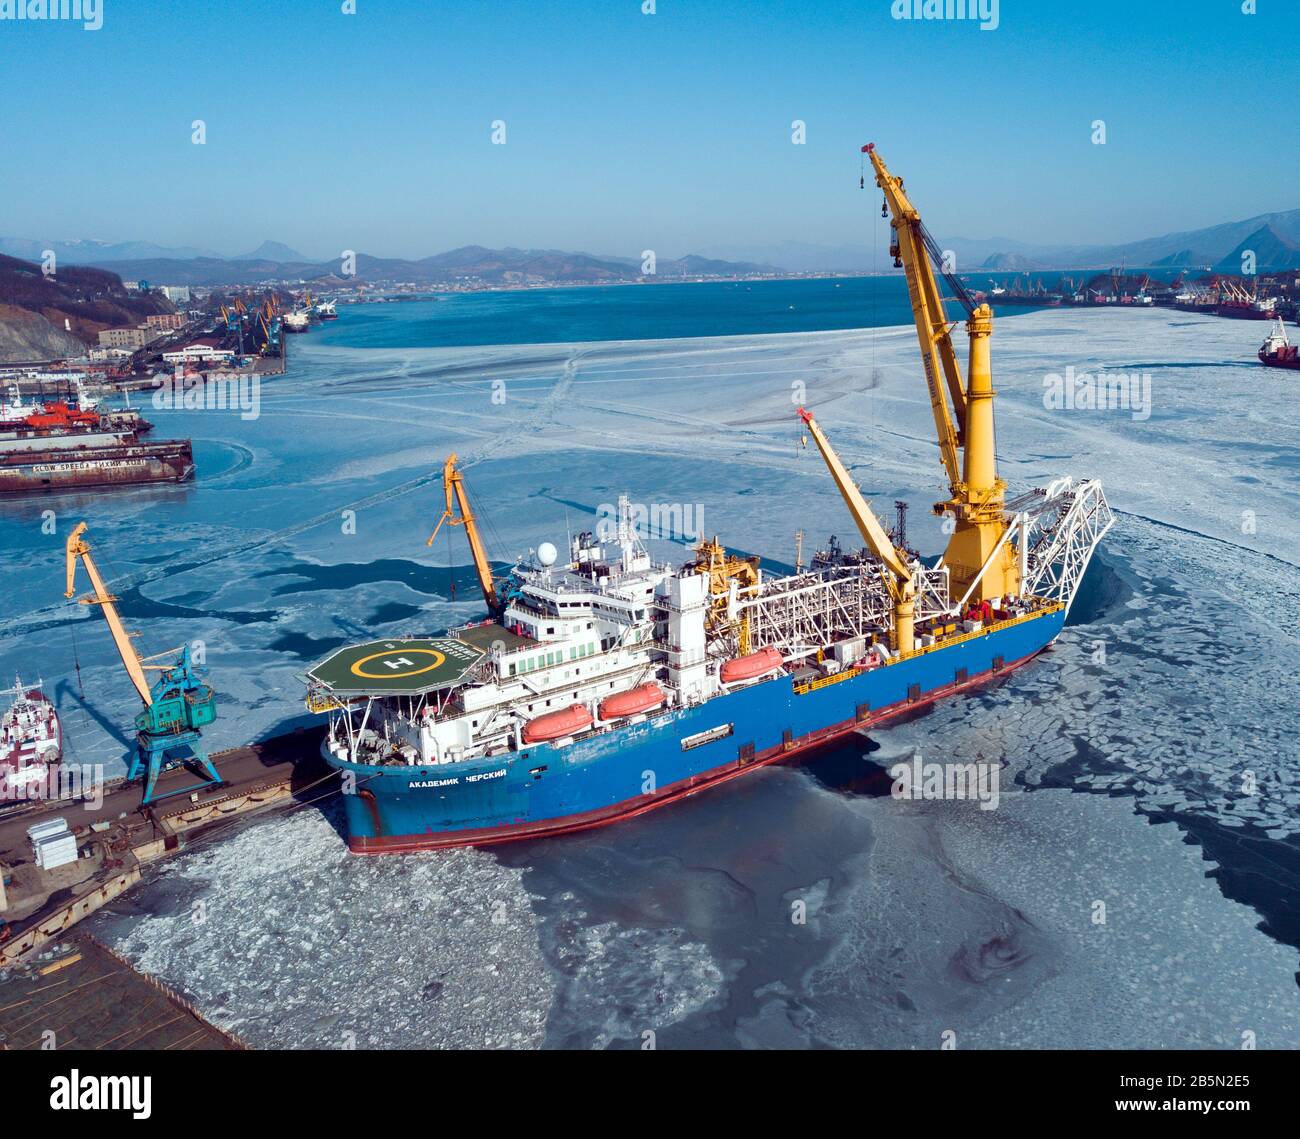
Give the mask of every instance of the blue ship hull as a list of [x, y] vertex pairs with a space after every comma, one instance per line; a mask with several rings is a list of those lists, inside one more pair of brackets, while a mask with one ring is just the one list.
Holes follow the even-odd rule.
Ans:
[[329, 765], [354, 775], [355, 792], [345, 796], [350, 849], [358, 853], [396, 852], [518, 839], [577, 830], [630, 817], [736, 777], [762, 765], [786, 759], [915, 706], [952, 694], [1024, 663], [1054, 641], [1064, 625], [1065, 609], [1060, 608], [1005, 623], [884, 666], [798, 685], [787, 675], [764, 681], [695, 706], [679, 708], [563, 746], [541, 743], [510, 754], [447, 765], [415, 766], [370, 766], [345, 763], [326, 753]]

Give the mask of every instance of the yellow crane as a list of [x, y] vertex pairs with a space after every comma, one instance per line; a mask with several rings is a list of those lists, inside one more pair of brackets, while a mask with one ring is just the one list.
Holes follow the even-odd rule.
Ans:
[[152, 704], [152, 693], [144, 671], [144, 665], [131, 640], [132, 635], [126, 631], [114, 603], [118, 599], [108, 591], [91, 554], [89, 543], [83, 537], [87, 530], [87, 524], [83, 521], [75, 527], [66, 542], [66, 597], [70, 599], [75, 596], [75, 576], [78, 559], [82, 561], [93, 589], [92, 595], [81, 600], [82, 604], [99, 606], [109, 628], [125, 669], [145, 705]]
[[[161, 798], [218, 785], [223, 781], [203, 748], [201, 729], [216, 719], [216, 695], [195, 671], [188, 644], [174, 664], [155, 664], [156, 657], [140, 658], [113, 602], [117, 600], [107, 589], [85, 538], [87, 524], [81, 521], [66, 541], [66, 597], [74, 597], [77, 560], [83, 562], [94, 592], [81, 603], [100, 606], [125, 669], [145, 707], [136, 717], [137, 746], [127, 772], [128, 781], [140, 777], [143, 782], [143, 803], [147, 805]], [[176, 786], [159, 793], [156, 785], [163, 770], [184, 765], [202, 779], [202, 783]], [[145, 673], [149, 669], [161, 674], [151, 687]]]
[[916, 587], [914, 575], [906, 552], [896, 547], [879, 521], [811, 413], [800, 407], [798, 414], [813, 438], [865, 542], [885, 569], [884, 579], [894, 606], [894, 627], [893, 648], [900, 653], [910, 652], [914, 647], [914, 626]]
[[[871, 143], [861, 148], [870, 160], [884, 197], [881, 213], [891, 218], [894, 263], [904, 268], [936, 427], [941, 457], [949, 483], [950, 499], [935, 505], [935, 512], [952, 517], [953, 529], [944, 557], [953, 595], [978, 601], [1018, 593], [1018, 567], [1004, 512], [1005, 482], [997, 476], [990, 346], [994, 315], [987, 304], [976, 304], [965, 287], [944, 262], [943, 254], [905, 192], [902, 178], [892, 175]], [[966, 382], [962, 378], [951, 336], [955, 324], [948, 322], [933, 265], [937, 265], [968, 315], [969, 353]]]
[[[1004, 511], [1005, 483], [997, 476], [990, 353], [993, 316], [988, 304], [978, 304], [944, 262], [943, 254], [905, 192], [902, 179], [891, 174], [871, 143], [861, 149], [870, 159], [884, 197], [881, 214], [891, 218], [891, 252], [896, 266], [904, 269], [938, 441], [940, 456], [949, 484], [949, 499], [935, 505], [935, 512], [951, 518], [952, 531], [943, 560], [949, 572], [950, 597], [958, 604], [1019, 593], [1019, 569]], [[798, 414], [811, 434], [866, 543], [881, 564], [894, 607], [894, 648], [901, 653], [912, 650], [917, 582], [907, 552], [893, 543], [811, 414], [801, 407]], [[967, 312], [966, 330], [969, 340], [967, 376], [964, 381], [951, 335], [955, 324], [947, 319], [935, 265]]]
[[470, 507], [462, 473], [457, 466], [458, 456], [451, 452], [443, 466], [443, 484], [445, 495], [445, 508], [426, 544], [431, 547], [444, 523], [449, 525], [465, 527], [480, 587], [490, 612], [494, 614], [500, 609], [500, 603], [489, 560], [473, 514]]
[[733, 582], [737, 598], [750, 598], [757, 592], [760, 580], [759, 556], [742, 557], [728, 552], [715, 535], [711, 541], [702, 539], [695, 548], [697, 570], [709, 576], [709, 608], [706, 612], [706, 628], [711, 636], [730, 631], [735, 633], [739, 653], [743, 655], [750, 653], [750, 630], [747, 616], [734, 621], [729, 617]]

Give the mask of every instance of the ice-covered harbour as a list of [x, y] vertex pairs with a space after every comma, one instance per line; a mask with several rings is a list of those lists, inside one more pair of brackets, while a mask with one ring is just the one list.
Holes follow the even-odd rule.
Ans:
[[[308, 812], [268, 821], [174, 863], [103, 924], [124, 950], [255, 1045], [382, 1045], [639, 1046], [649, 1030], [660, 1044], [935, 1046], [946, 1029], [968, 1046], [1239, 1047], [1246, 1031], [1263, 1047], [1300, 1045], [1296, 952], [1254, 928], [1262, 914], [1224, 896], [1200, 850], [1134, 811], [1173, 812], [1249, 838], [1276, 875], [1258, 893], [1297, 898], [1296, 619], [1300, 612], [1297, 417], [1286, 379], [1253, 363], [1257, 326], [1178, 313], [1056, 311], [1000, 321], [994, 344], [1001, 472], [1014, 490], [1065, 473], [1100, 476], [1120, 517], [1059, 646], [996, 688], [872, 735], [880, 756], [998, 760], [1028, 788], [985, 813], [968, 804], [901, 803], [854, 793], [861, 750], [820, 768], [762, 772], [737, 786], [586, 837], [502, 849], [387, 860], [350, 860], [327, 820]], [[241, 743], [299, 718], [301, 668], [341, 642], [379, 632], [432, 631], [478, 611], [468, 578], [448, 601], [447, 549], [422, 546], [440, 508], [440, 459], [456, 449], [503, 558], [584, 527], [623, 490], [642, 503], [690, 504], [725, 544], [790, 564], [798, 528], [814, 543], [852, 528], [818, 458], [798, 451], [793, 407], [808, 404], [876, 502], [911, 501], [910, 538], [927, 554], [942, 544], [926, 507], [941, 495], [941, 470], [910, 328], [779, 336], [466, 349], [359, 350], [302, 344], [289, 377], [262, 390], [262, 417], [157, 411], [159, 433], [193, 435], [201, 474], [194, 488], [4, 506], [0, 515], [1, 673], [45, 674], [80, 761], [120, 764], [130, 695], [103, 630], [62, 600], [62, 537], [83, 516], [147, 651], [200, 639], [223, 706], [212, 745]], [[1149, 375], [1150, 413], [1045, 407], [1044, 380], [1067, 370]]]

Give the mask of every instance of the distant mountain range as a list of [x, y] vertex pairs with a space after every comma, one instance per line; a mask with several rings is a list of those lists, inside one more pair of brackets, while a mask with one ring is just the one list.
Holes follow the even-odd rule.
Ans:
[[[1103, 245], [1037, 245], [1006, 237], [940, 239], [940, 245], [955, 252], [959, 272], [1132, 267], [1207, 268], [1240, 274], [1242, 251], [1255, 251], [1257, 273], [1300, 268], [1300, 208], [1127, 243]], [[48, 241], [0, 236], [0, 253], [38, 262], [44, 249], [54, 249], [60, 264], [97, 265], [130, 278], [162, 284], [221, 286], [276, 280], [336, 281], [343, 270], [340, 260], [313, 259], [284, 244], [267, 240], [249, 253], [229, 258], [204, 249], [167, 247], [140, 241], [113, 244], [94, 240]], [[418, 259], [356, 255], [356, 278], [364, 282], [401, 281], [436, 287], [470, 279], [489, 284], [573, 282], [600, 283], [636, 280], [643, 276], [639, 259], [554, 250], [494, 249], [473, 245]], [[889, 271], [891, 263], [885, 252], [866, 245], [832, 246], [789, 242], [760, 246], [710, 248], [678, 259], [658, 261], [657, 277], [735, 277], [784, 273]]]
[[[1240, 250], [1254, 248], [1259, 273], [1300, 267], [1300, 209], [1262, 215], [1192, 231], [1178, 232], [1127, 243], [1100, 245], [1037, 245], [1005, 237], [981, 238], [941, 237], [938, 244], [955, 252], [958, 272], [1107, 268], [1123, 265], [1132, 267], [1215, 268], [1224, 272], [1241, 273]], [[797, 272], [821, 270], [841, 272], [887, 270], [891, 264], [883, 252], [868, 245], [823, 246], [797, 243], [783, 243], [756, 247], [708, 247], [704, 252], [717, 257], [744, 257], [767, 261]]]
[[81, 265], [101, 265], [107, 263], [159, 259], [270, 260], [280, 262], [304, 262], [310, 259], [288, 246], [278, 242], [266, 240], [253, 252], [228, 258], [211, 250], [192, 247], [170, 247], [144, 241], [112, 243], [92, 239], [55, 240], [9, 237], [0, 237], [0, 254], [41, 263], [46, 250], [53, 250], [58, 261]]
[[[437, 286], [470, 280], [491, 284], [519, 284], [563, 282], [612, 283], [641, 279], [643, 266], [639, 258], [612, 257], [552, 250], [491, 249], [480, 246], [468, 246], [420, 259], [382, 258], [361, 253], [356, 256], [354, 279], [365, 282], [409, 282], [416, 285]], [[132, 280], [147, 280], [153, 284], [225, 286], [275, 280], [302, 280], [327, 286], [344, 281], [342, 261], [319, 262], [305, 259], [286, 247], [267, 242], [245, 257], [229, 259], [210, 255], [183, 257], [137, 257], [97, 261], [97, 266]], [[707, 276], [730, 277], [781, 273], [775, 266], [691, 256], [657, 262], [654, 275], [659, 279]]]
[[1243, 272], [1244, 260], [1248, 251], [1254, 255], [1256, 273], [1267, 273], [1300, 267], [1300, 243], [1293, 241], [1271, 224], [1265, 224], [1242, 240], [1227, 256], [1214, 263], [1214, 270], [1229, 274], [1239, 274]]

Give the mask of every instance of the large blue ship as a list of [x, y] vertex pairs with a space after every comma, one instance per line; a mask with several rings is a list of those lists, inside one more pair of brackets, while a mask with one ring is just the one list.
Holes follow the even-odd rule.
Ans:
[[[343, 648], [309, 671], [307, 706], [330, 717], [322, 754], [341, 773], [351, 850], [360, 853], [398, 852], [570, 832], [635, 816], [775, 762], [786, 761], [918, 705], [959, 693], [1028, 662], [1057, 639], [1093, 552], [1113, 520], [1098, 482], [1063, 479], [1008, 500], [996, 471], [989, 344], [993, 314], [940, 266], [939, 251], [910, 202], [872, 147], [866, 147], [893, 224], [892, 252], [907, 276], [949, 496], [935, 506], [949, 539], [942, 558], [930, 565], [908, 546], [902, 516], [891, 532], [877, 519], [811, 412], [799, 409], [804, 440], [813, 439], [865, 544], [856, 552], [831, 546], [794, 574], [769, 576], [756, 558], [736, 556], [714, 541], [700, 541], [685, 564], [655, 563], [640, 538], [646, 511], [623, 497], [599, 530], [573, 538], [563, 556], [547, 542], [520, 561], [505, 581], [494, 580], [453, 454], [444, 466], [445, 523], [466, 528], [490, 618], [437, 636], [377, 641]], [[964, 377], [957, 361], [935, 268], [968, 313], [969, 362]]]

